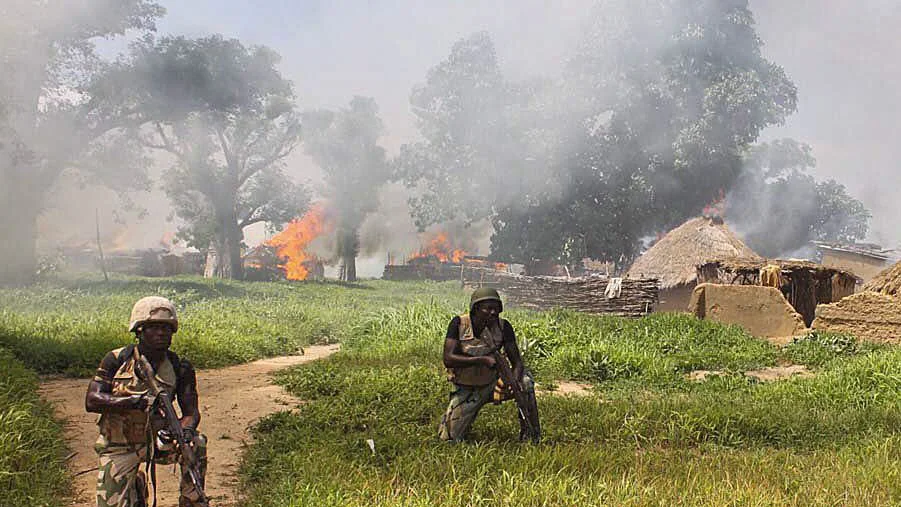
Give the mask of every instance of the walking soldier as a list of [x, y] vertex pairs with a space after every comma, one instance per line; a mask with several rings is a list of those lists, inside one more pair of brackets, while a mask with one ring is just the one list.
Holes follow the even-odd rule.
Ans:
[[[179, 503], [180, 507], [207, 506], [203, 485], [206, 461], [206, 438], [195, 430], [200, 422], [195, 371], [190, 363], [169, 350], [173, 335], [179, 329], [175, 306], [163, 297], [145, 297], [134, 304], [128, 331], [136, 333], [137, 343], [111, 351], [104, 357], [88, 388], [85, 401], [86, 411], [101, 414], [98, 424], [100, 435], [95, 445], [99, 458], [99, 470], [97, 486], [97, 507], [146, 507], [148, 495], [148, 473], [155, 492], [155, 464], [180, 463], [182, 471]], [[177, 400], [182, 416], [176, 421], [169, 420], [175, 415], [171, 401]], [[144, 472], [139, 470], [141, 463], [147, 464]]]

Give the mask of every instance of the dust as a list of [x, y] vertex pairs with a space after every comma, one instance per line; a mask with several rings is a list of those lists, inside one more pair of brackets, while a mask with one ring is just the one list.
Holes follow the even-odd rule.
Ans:
[[[208, 467], [206, 492], [215, 506], [236, 506], [240, 497], [238, 489], [239, 481], [237, 474], [241, 452], [251, 439], [249, 428], [262, 417], [276, 411], [293, 409], [301, 402], [271, 382], [271, 374], [277, 370], [327, 357], [339, 349], [337, 345], [307, 347], [304, 355], [277, 357], [231, 367], [197, 371], [202, 419], [199, 429], [208, 437]], [[71, 500], [68, 505], [80, 507], [91, 507], [96, 505], [94, 497], [97, 460], [93, 445], [97, 437], [96, 414], [87, 413], [84, 408], [84, 396], [90, 379], [67, 379], [49, 381], [41, 384], [40, 394], [55, 407], [57, 415], [65, 421], [67, 442], [74, 454], [69, 461], [70, 470], [77, 475]], [[158, 481], [158, 507], [177, 507], [179, 478], [173, 466], [157, 467]]]

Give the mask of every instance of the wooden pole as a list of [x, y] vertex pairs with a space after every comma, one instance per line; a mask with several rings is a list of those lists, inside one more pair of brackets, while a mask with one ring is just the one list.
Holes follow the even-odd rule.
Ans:
[[100, 265], [105, 281], [108, 282], [109, 280], [108, 274], [105, 265], [105, 261], [101, 240], [99, 218], [99, 208], [95, 208], [95, 214], [96, 236], [97, 244], [98, 248]]

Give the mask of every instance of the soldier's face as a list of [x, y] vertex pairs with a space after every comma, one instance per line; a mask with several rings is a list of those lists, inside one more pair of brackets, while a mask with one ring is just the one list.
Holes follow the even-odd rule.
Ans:
[[483, 301], [477, 304], [476, 309], [476, 314], [482, 322], [490, 324], [498, 322], [499, 316], [501, 312], [501, 304], [493, 300], [486, 301]]
[[147, 347], [152, 350], [160, 351], [168, 349], [171, 345], [173, 333], [173, 327], [166, 323], [157, 322], [155, 323], [148, 323], [142, 326], [140, 337], [141, 342]]

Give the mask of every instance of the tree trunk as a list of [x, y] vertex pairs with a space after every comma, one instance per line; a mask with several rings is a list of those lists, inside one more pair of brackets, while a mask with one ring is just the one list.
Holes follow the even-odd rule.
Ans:
[[218, 256], [218, 265], [216, 269], [216, 277], [227, 278], [239, 280], [244, 280], [243, 260], [241, 254], [241, 244], [243, 240], [243, 233], [239, 227], [233, 206], [229, 206], [227, 210], [217, 212], [219, 227], [219, 232], [217, 233], [216, 248]]
[[0, 169], [0, 203], [4, 207], [0, 212], [0, 284], [19, 284], [33, 281], [37, 268], [37, 264], [35, 244], [37, 235], [37, 219], [40, 213], [40, 204], [42, 197], [35, 188], [19, 175], [20, 169], [7, 166], [6, 170]]
[[344, 266], [343, 273], [343, 280], [349, 282], [356, 282], [356, 276], [355, 255], [345, 255], [342, 262]]
[[33, 209], [17, 208], [12, 204], [0, 214], [0, 284], [21, 284], [33, 281], [37, 268], [35, 244], [37, 231], [36, 221], [39, 213]]

